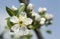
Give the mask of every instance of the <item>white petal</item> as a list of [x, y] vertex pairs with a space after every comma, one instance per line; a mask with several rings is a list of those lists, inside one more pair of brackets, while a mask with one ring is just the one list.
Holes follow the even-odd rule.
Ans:
[[15, 33], [15, 37], [18, 38], [21, 36], [23, 36], [23, 31], [21, 30]]
[[26, 25], [32, 24], [33, 20], [29, 18], [27, 18], [25, 22]]
[[12, 9], [17, 10], [17, 9], [13, 4]]
[[29, 34], [29, 30], [25, 27], [22, 27], [19, 31], [15, 33], [17, 37], [22, 36]]
[[17, 36], [23, 36], [23, 31], [21, 30], [15, 33]]
[[18, 23], [19, 19], [15, 16], [14, 16], [10, 18], [10, 21], [14, 23]]
[[28, 29], [24, 31], [24, 35], [26, 35], [30, 34], [30, 29], [29, 31]]
[[12, 25], [11, 30], [13, 30], [15, 33], [18, 32], [20, 28], [18, 24], [17, 24], [13, 26]]
[[22, 27], [21, 30], [23, 34], [24, 35], [28, 35], [30, 31], [30, 30], [27, 29], [27, 27]]

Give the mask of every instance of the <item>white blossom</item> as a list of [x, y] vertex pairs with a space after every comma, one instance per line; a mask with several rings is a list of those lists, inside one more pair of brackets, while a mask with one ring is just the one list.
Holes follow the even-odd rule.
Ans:
[[27, 18], [26, 13], [20, 13], [20, 16], [18, 17], [14, 16], [10, 18], [10, 21], [19, 25], [22, 27], [26, 26], [32, 23], [33, 20], [31, 18]]
[[30, 33], [30, 29], [29, 31], [26, 26], [32, 23], [33, 20], [31, 18], [27, 18], [26, 13], [25, 12], [21, 12], [19, 16], [19, 17], [14, 16], [10, 18], [10, 21], [14, 23], [15, 23], [15, 25], [11, 27], [11, 30], [15, 31], [12, 33], [17, 37], [26, 35]]
[[42, 13], [46, 11], [48, 9], [44, 8], [41, 8], [41, 6], [38, 10], [39, 13]]
[[31, 12], [32, 14], [32, 16], [34, 16], [36, 21], [40, 21], [40, 17], [41, 18], [39, 14], [33, 11]]
[[17, 10], [17, 9], [13, 4], [12, 8], [13, 10]]
[[34, 8], [33, 4], [29, 3], [31, 4], [28, 4], [27, 9], [31, 10], [35, 9]]
[[45, 14], [45, 18], [48, 20], [52, 19], [53, 17], [53, 15], [51, 14]]

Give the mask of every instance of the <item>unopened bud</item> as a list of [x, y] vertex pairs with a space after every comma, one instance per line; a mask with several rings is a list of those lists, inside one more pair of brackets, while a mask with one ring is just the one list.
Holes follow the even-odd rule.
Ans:
[[40, 21], [40, 24], [43, 25], [45, 24], [45, 21]]
[[41, 6], [38, 10], [38, 12], [42, 14], [44, 11], [45, 13], [47, 9], [45, 8], [41, 8]]
[[45, 18], [41, 18], [41, 21], [45, 21], [46, 19]]
[[53, 15], [51, 14], [46, 14], [45, 17], [48, 21], [49, 20], [53, 18]]
[[17, 10], [17, 9], [13, 4], [12, 8], [13, 10]]
[[28, 4], [27, 9], [31, 10], [35, 9], [34, 8], [33, 4], [29, 3], [31, 4]]

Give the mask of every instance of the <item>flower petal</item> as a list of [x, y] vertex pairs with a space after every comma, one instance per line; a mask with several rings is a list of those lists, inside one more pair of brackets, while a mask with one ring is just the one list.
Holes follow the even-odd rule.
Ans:
[[26, 25], [32, 24], [33, 20], [31, 18], [27, 18], [25, 22]]
[[30, 30], [27, 29], [24, 31], [24, 35], [26, 35], [30, 34]]
[[27, 29], [27, 27], [22, 27], [20, 30], [21, 33], [22, 31], [22, 35], [28, 35], [30, 31], [30, 30]]
[[21, 27], [19, 31], [15, 33], [15, 36], [19, 37], [20, 36], [28, 35], [30, 30], [29, 31], [26, 27], [22, 27], [22, 29]]
[[19, 19], [15, 16], [14, 16], [10, 18], [10, 21], [14, 23], [18, 23]]
[[18, 32], [20, 28], [18, 24], [17, 24], [13, 26], [12, 25], [11, 30], [13, 30], [14, 32]]

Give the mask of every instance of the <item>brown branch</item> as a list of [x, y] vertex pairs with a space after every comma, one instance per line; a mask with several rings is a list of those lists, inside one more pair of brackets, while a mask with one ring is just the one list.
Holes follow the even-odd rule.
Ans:
[[35, 32], [38, 39], [43, 39], [41, 32], [37, 29], [35, 29], [34, 32]]

